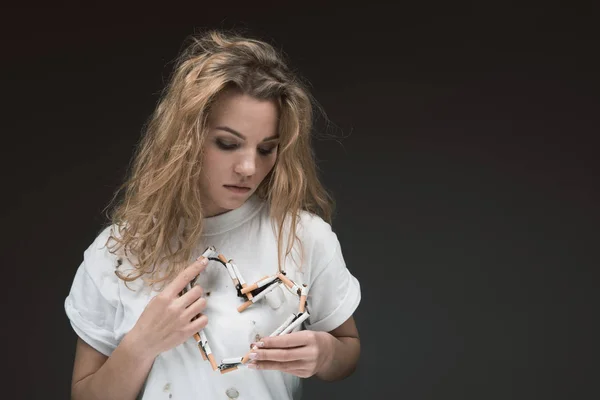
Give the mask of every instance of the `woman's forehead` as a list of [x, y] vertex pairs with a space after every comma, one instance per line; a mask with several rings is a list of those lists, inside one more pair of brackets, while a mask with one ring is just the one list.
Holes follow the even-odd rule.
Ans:
[[216, 128], [225, 128], [220, 130], [228, 132], [243, 139], [252, 136], [258, 135], [267, 137], [277, 134], [278, 116], [278, 110], [276, 104], [273, 100], [260, 100], [245, 94], [233, 93], [219, 98], [212, 109], [209, 120], [212, 130], [216, 130]]

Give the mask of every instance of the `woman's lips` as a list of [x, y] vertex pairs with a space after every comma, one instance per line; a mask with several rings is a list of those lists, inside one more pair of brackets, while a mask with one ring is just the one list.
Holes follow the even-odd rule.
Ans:
[[226, 188], [232, 192], [238, 194], [244, 194], [250, 191], [250, 188], [246, 187], [242, 187], [230, 185], [224, 185], [225, 189]]

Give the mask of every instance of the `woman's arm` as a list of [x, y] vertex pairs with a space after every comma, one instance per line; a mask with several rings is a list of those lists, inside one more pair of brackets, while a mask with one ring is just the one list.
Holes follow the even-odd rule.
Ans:
[[341, 380], [352, 374], [356, 368], [360, 354], [360, 341], [357, 328], [353, 317], [352, 316], [340, 326], [327, 334], [331, 335], [332, 346], [331, 347], [331, 357], [319, 370], [315, 375], [318, 378], [325, 381], [330, 381]]
[[132, 400], [136, 398], [147, 377], [156, 357], [161, 353], [181, 344], [205, 327], [208, 321], [206, 316], [201, 314], [206, 306], [206, 299], [202, 297], [203, 289], [197, 285], [180, 296], [181, 291], [205, 269], [208, 259], [204, 257], [199, 257], [196, 262], [179, 272], [175, 279], [166, 286], [163, 291], [151, 299], [134, 326], [124, 337], [108, 358], [100, 353], [80, 339], [78, 339], [72, 384], [72, 400], [99, 400], [103, 399], [120, 400]]
[[247, 365], [251, 368], [267, 370], [277, 370], [289, 373], [304, 378], [315, 376], [326, 381], [340, 380], [348, 376], [355, 370], [360, 353], [360, 343], [356, 326], [353, 317], [351, 317], [339, 327], [330, 332], [303, 330], [279, 336], [261, 338], [259, 342], [253, 344], [253, 351], [250, 355], [251, 362]]
[[148, 354], [141, 349], [136, 347], [136, 340], [130, 336], [126, 335], [118, 346], [108, 358], [78, 337], [77, 343], [72, 382], [71, 400], [102, 400], [106, 399], [117, 400], [135, 400], [154, 362], [154, 357]]

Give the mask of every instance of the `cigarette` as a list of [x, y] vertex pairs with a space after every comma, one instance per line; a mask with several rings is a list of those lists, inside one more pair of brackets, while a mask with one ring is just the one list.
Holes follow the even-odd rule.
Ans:
[[259, 300], [279, 286], [282, 283], [280, 282], [281, 283], [272, 284], [264, 290], [255, 296], [254, 297], [251, 302], [255, 302]]
[[293, 314], [291, 316], [286, 319], [284, 323], [279, 326], [270, 336], [269, 334], [270, 337], [277, 336], [293, 321], [296, 316], [297, 315]]
[[205, 353], [203, 349], [200, 345], [198, 346], [202, 357], [205, 362], [207, 359], [206, 353]]
[[[212, 355], [212, 351], [208, 343], [208, 341], [205, 334], [203, 330], [199, 331], [200, 340], [198, 341], [198, 345], [201, 350], [201, 353], [205, 361], [207, 356], [209, 360], [210, 361], [213, 368], [217, 365], [214, 361], [214, 357]], [[193, 336], [196, 338], [196, 335]]]
[[229, 262], [233, 270], [241, 285], [244, 286], [246, 283], [237, 267], [233, 262], [233, 260], [230, 260]]
[[214, 246], [210, 246], [203, 252], [202, 256], [199, 257], [199, 259], [203, 257], [209, 259], [210, 257], [215, 255], [216, 251], [215, 247]]
[[248, 286], [243, 287], [243, 288], [241, 291], [242, 294], [247, 294], [252, 291], [258, 288], [258, 284], [256, 283], [253, 284]]
[[297, 327], [305, 320], [309, 317], [309, 313], [304, 313], [290, 325], [278, 335], [284, 335], [291, 332], [292, 331]]
[[277, 276], [281, 281], [285, 282], [285, 283], [290, 289], [294, 287], [296, 285], [284, 275], [281, 273], [280, 272]]
[[300, 301], [299, 308], [299, 313], [303, 313], [305, 312], [306, 296], [302, 296]]
[[285, 282], [286, 284], [291, 290], [299, 295], [300, 295], [301, 291], [301, 288], [294, 282], [281, 273], [278, 274], [279, 279]]
[[239, 282], [238, 279], [230, 262], [227, 261], [225, 257], [221, 254], [219, 254], [218, 258], [220, 259], [225, 266], [228, 272], [230, 277], [236, 286]]
[[[241, 292], [244, 294], [245, 294], [248, 299], [251, 300], [253, 297], [252, 293], [249, 292], [245, 293]], [[246, 283], [242, 284], [242, 290], [246, 288], [248, 286], [245, 284]]]
[[251, 300], [249, 300], [244, 303], [240, 306], [237, 308], [238, 312], [241, 312], [248, 308], [249, 306], [253, 304], [253, 302], [254, 298]]
[[211, 354], [209, 354], [208, 357], [210, 363], [214, 371], [218, 369], [218, 367], [216, 363], [213, 355]]
[[238, 364], [242, 362], [243, 357], [233, 357], [235, 358], [231, 358], [223, 359], [221, 363], [222, 365], [225, 364], [225, 365], [232, 364]]
[[242, 358], [241, 362], [242, 364], [246, 364], [248, 362], [250, 354], [255, 350], [251, 350], [249, 351], [248, 351], [246, 355], [243, 357]]
[[301, 298], [300, 296], [300, 304], [298, 307], [298, 314], [300, 314], [304, 313], [306, 304], [306, 296], [302, 296]]
[[[245, 293], [241, 292], [244, 294], [245, 294], [248, 299], [251, 300], [253, 297], [252, 293], [249, 292]], [[242, 284], [242, 290], [246, 288], [247, 286], [246, 284]]]
[[201, 341], [201, 346], [205, 353], [214, 371], [217, 369], [217, 365], [214, 356], [203, 331], [200, 331]]
[[278, 282], [280, 283], [272, 284], [264, 290], [255, 296], [250, 300], [238, 307], [238, 312], [241, 312], [248, 308], [248, 307], [262, 298], [267, 294], [272, 291], [282, 283]]
[[205, 362], [207, 360], [207, 356], [201, 344], [199, 343], [198, 342], [198, 347], [202, 357]]
[[233, 260], [230, 260], [229, 263], [230, 263], [242, 289], [242, 294], [246, 294], [247, 299], [252, 299], [253, 297], [254, 296], [250, 293], [246, 293], [243, 291], [247, 286], [247, 285], [240, 272]]
[[200, 334], [202, 346], [205, 351], [208, 354], [206, 355], [211, 355], [212, 353], [212, 351], [203, 330], [199, 332], [201, 333]]
[[224, 374], [238, 369], [237, 365], [226, 369], [222, 369], [221, 372], [220, 370], [221, 374]]
[[203, 360], [207, 360], [207, 356], [206, 356], [205, 352], [201, 343], [201, 338], [199, 334], [198, 333], [194, 333], [194, 338], [197, 342], [198, 347], [202, 356]]
[[251, 285], [246, 287], [247, 288], [242, 289], [241, 293], [244, 294], [264, 286], [269, 283], [277, 279], [277, 276], [273, 276], [269, 277], [270, 276], [264, 276], [263, 278]]
[[299, 306], [299, 313], [304, 313], [305, 311], [305, 307], [308, 290], [307, 286], [305, 285], [303, 285], [301, 289], [300, 303]]
[[226, 267], [232, 280], [234, 284], [234, 286], [237, 286], [239, 283], [239, 281], [235, 273], [231, 267], [229, 263], [225, 265], [227, 266]]

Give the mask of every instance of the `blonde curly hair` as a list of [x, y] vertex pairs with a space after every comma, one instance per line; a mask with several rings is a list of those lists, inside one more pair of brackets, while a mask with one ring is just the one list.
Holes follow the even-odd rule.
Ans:
[[[319, 181], [311, 143], [314, 109], [321, 110], [298, 75], [287, 66], [282, 55], [266, 42], [230, 32], [212, 30], [202, 34], [190, 35], [177, 58], [170, 81], [163, 91], [157, 106], [145, 127], [145, 131], [134, 153], [128, 176], [118, 189], [106, 209], [113, 208], [108, 216], [112, 229], [108, 241], [114, 241], [111, 252], [119, 250], [132, 263], [135, 272], [126, 276], [117, 269], [116, 275], [127, 283], [143, 276], [144, 281], [152, 285], [172, 278], [189, 264], [202, 234], [203, 218], [199, 181], [204, 145], [211, 106], [223, 90], [233, 87], [258, 99], [273, 99], [279, 107], [279, 127], [280, 143], [275, 165], [257, 189], [256, 194], [270, 205], [271, 218], [279, 229], [278, 242], [278, 260], [280, 272], [283, 258], [289, 254], [298, 238], [296, 231], [300, 209], [318, 215], [330, 224], [334, 205], [333, 199]], [[284, 248], [283, 229], [289, 219], [292, 235], [288, 235]], [[163, 276], [158, 275], [157, 265], [165, 265]]]

